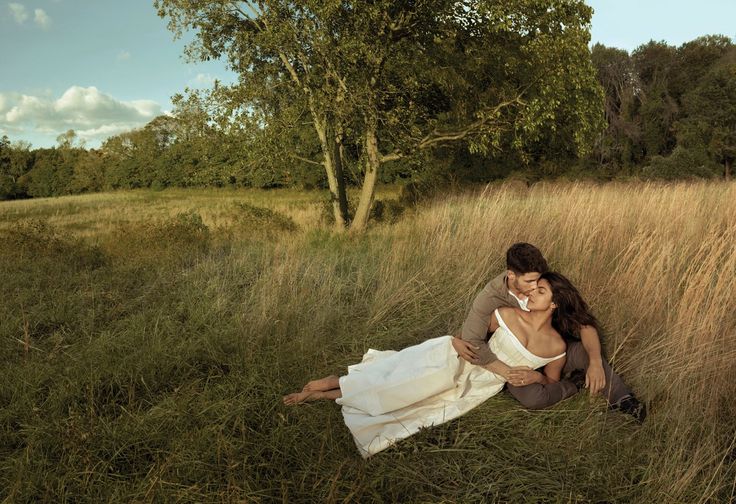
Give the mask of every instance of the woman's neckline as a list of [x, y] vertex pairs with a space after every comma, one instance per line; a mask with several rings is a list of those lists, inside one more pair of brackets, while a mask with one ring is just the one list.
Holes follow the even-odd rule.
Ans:
[[555, 360], [565, 355], [567, 353], [565, 352], [554, 357], [546, 357], [540, 356], [534, 353], [526, 347], [516, 335], [507, 325], [500, 315], [499, 309], [495, 309], [495, 313], [500, 326], [504, 328], [512, 337], [518, 347], [522, 349], [530, 355], [536, 358], [546, 360]]

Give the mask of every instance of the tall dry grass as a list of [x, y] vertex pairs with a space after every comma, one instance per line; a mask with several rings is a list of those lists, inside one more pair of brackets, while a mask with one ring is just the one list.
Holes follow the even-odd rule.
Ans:
[[[321, 213], [319, 199], [309, 195], [274, 193], [275, 198], [243, 193], [230, 202], [223, 195], [181, 191], [175, 195], [141, 193], [80, 197], [0, 206], [0, 226], [16, 240], [14, 247], [0, 246], [5, 302], [0, 317], [4, 371], [0, 382], [3, 494], [9, 500], [266, 501], [537, 502], [729, 502], [735, 495], [734, 449], [736, 442], [736, 323], [728, 288], [736, 279], [736, 184], [613, 184], [557, 183], [532, 186], [500, 185], [423, 204], [392, 225], [378, 224], [360, 237], [333, 233], [325, 223], [263, 229], [271, 213], [244, 213], [242, 203], [269, 207], [294, 221]], [[458, 329], [477, 290], [502, 269], [505, 249], [517, 240], [536, 243], [556, 269], [573, 279], [604, 326], [604, 347], [616, 370], [649, 406], [650, 416], [642, 427], [582, 395], [543, 412], [526, 412], [503, 393], [457, 421], [424, 432], [365, 462], [360, 459], [334, 405], [316, 404], [289, 410], [280, 405], [279, 396], [317, 375], [341, 372], [368, 348], [398, 348]], [[32, 226], [20, 234], [9, 231], [31, 217], [44, 217], [61, 234]], [[107, 223], [95, 232], [87, 228], [99, 213]]]

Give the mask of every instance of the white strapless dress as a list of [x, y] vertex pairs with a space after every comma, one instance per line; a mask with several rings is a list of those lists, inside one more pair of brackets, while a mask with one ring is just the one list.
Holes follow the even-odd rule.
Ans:
[[[398, 351], [379, 351], [371, 349], [364, 355], [361, 363], [348, 367], [348, 374], [340, 378], [341, 397], [335, 401], [341, 405], [344, 419], [354, 438], [361, 455], [366, 458], [417, 432], [421, 428], [440, 424], [461, 416], [500, 391], [506, 382], [504, 378], [479, 366], [472, 365], [460, 358], [452, 346], [452, 336], [441, 336]], [[528, 366], [535, 370], [565, 355], [548, 358], [539, 357], [526, 349], [503, 321], [496, 310], [496, 315], [500, 325], [489, 341], [490, 350], [503, 362], [510, 366]]]

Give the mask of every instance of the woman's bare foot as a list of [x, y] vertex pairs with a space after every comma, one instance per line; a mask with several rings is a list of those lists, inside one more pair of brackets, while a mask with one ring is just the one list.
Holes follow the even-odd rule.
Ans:
[[326, 391], [305, 391], [289, 394], [283, 397], [283, 401], [285, 405], [293, 405], [322, 399], [333, 400], [341, 397], [341, 391], [337, 389]]
[[335, 389], [339, 388], [339, 377], [335, 375], [331, 375], [317, 380], [312, 380], [305, 385], [302, 390], [303, 392], [310, 391], [326, 391]]
[[319, 391], [306, 391], [289, 394], [283, 397], [283, 401], [285, 405], [294, 405], [299, 404], [304, 402], [313, 401], [319, 399]]

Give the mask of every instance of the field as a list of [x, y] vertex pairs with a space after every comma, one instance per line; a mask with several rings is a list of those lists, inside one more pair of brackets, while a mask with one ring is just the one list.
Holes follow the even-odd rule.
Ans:
[[[138, 191], [0, 203], [0, 502], [610, 502], [723, 503], [736, 500], [736, 316], [731, 293], [736, 280], [736, 184], [714, 183], [649, 184], [633, 183], [498, 185], [428, 201], [374, 225], [362, 236], [333, 232], [323, 216], [325, 195], [320, 192], [227, 190]], [[343, 371], [369, 348], [398, 348], [457, 331], [478, 288], [503, 269], [503, 252], [514, 241], [531, 241], [545, 253], [552, 267], [572, 278], [604, 325], [604, 348], [616, 369], [650, 409], [643, 427], [584, 393], [544, 411], [525, 411], [505, 391], [458, 420], [425, 431], [366, 461], [360, 458], [336, 404], [316, 403], [289, 409], [281, 404], [281, 395], [300, 388], [310, 378]], [[395, 199], [397, 189], [387, 188], [378, 198]]]

